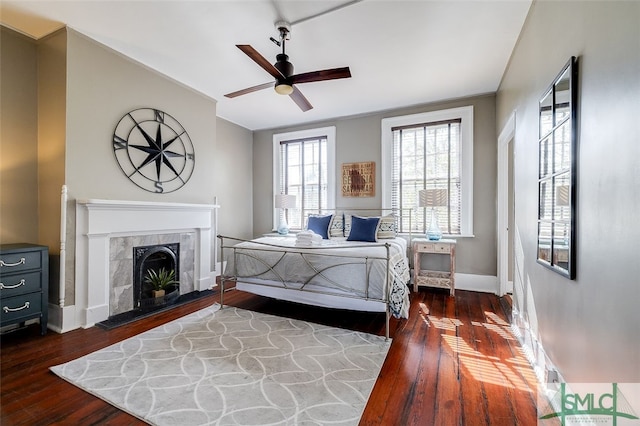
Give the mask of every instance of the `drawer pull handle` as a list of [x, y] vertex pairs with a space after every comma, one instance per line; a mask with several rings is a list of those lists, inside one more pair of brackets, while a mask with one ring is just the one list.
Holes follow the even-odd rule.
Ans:
[[23, 279], [21, 279], [19, 283], [14, 285], [4, 285], [1, 281], [0, 284], [0, 289], [13, 289], [17, 288], [26, 284], [25, 280]]
[[23, 256], [18, 262], [12, 264], [10, 263], [5, 263], [4, 261], [0, 260], [0, 266], [13, 267], [18, 266], [22, 264], [26, 264], [26, 260]]
[[10, 308], [6, 306], [3, 307], [3, 311], [6, 313], [19, 311], [22, 310], [27, 309], [31, 306], [30, 305], [29, 301], [26, 301], [22, 307], [16, 308]]

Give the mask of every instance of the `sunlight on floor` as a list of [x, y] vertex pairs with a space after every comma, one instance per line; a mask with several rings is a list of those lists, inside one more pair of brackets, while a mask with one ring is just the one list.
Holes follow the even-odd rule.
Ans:
[[509, 327], [509, 324], [493, 312], [485, 311], [484, 313], [486, 317], [495, 323], [499, 325]]
[[[537, 384], [537, 379], [522, 349], [513, 334], [508, 323], [493, 312], [484, 312], [485, 322], [473, 321], [470, 325], [474, 327], [482, 327], [487, 331], [479, 332], [478, 336], [487, 332], [492, 333], [491, 339], [503, 339], [509, 341], [516, 341], [509, 345], [515, 352], [513, 356], [502, 358], [497, 354], [486, 354], [476, 350], [474, 346], [458, 335], [458, 328], [466, 325], [456, 318], [441, 318], [429, 315], [429, 309], [421, 305], [421, 315], [427, 324], [449, 333], [441, 335], [442, 339], [458, 357], [459, 365], [471, 373], [473, 378], [484, 383], [492, 384], [528, 392], [535, 392]], [[455, 335], [450, 333], [455, 331]]]
[[500, 335], [503, 338], [507, 340], [515, 340], [515, 338], [508, 327], [509, 326], [502, 326], [494, 324], [490, 324], [484, 323], [485, 324], [480, 324], [489, 330], [493, 331]]
[[427, 318], [430, 312], [428, 307], [423, 303], [419, 303], [419, 305], [420, 311], [419, 309], [420, 318], [425, 322], [427, 326], [430, 326], [429, 322]]
[[428, 316], [429, 322], [437, 328], [444, 330], [451, 331], [455, 331], [457, 327], [464, 325], [460, 320], [456, 319], [446, 318], [439, 318], [431, 316]]

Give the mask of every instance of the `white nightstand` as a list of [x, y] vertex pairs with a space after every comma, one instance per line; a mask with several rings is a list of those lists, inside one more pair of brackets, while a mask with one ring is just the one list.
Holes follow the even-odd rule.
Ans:
[[[450, 290], [450, 295], [453, 296], [455, 291], [455, 252], [456, 240], [448, 239], [443, 239], [436, 241], [429, 240], [425, 238], [417, 238], [412, 240], [412, 245], [414, 260], [414, 276], [413, 291], [417, 292], [419, 286], [446, 288]], [[449, 271], [421, 270], [421, 259], [423, 255], [444, 255], [449, 256], [450, 264]]]

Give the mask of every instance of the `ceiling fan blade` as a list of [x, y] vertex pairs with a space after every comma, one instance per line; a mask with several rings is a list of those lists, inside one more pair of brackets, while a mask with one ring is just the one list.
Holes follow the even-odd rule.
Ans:
[[261, 67], [276, 79], [284, 78], [285, 76], [272, 64], [251, 46], [249, 45], [235, 45]]
[[227, 94], [224, 95], [225, 97], [232, 98], [253, 92], [268, 88], [273, 88], [274, 86], [274, 82], [268, 82], [262, 84], [247, 88]]
[[351, 75], [349, 67], [339, 68], [329, 69], [304, 73], [299, 74], [291, 76], [292, 83], [294, 84], [320, 81], [329, 80], [347, 78], [351, 78]]
[[293, 88], [293, 92], [289, 95], [291, 99], [295, 102], [302, 111], [305, 112], [313, 108], [313, 107], [303, 94], [302, 95], [301, 91], [294, 86]]

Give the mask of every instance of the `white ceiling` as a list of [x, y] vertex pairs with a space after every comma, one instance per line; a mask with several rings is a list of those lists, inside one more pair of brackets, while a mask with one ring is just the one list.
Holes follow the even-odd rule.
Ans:
[[[218, 116], [252, 130], [286, 126], [492, 92], [496, 91], [529, 9], [532, 0], [469, 1], [451, 0], [411, 0], [312, 1], [288, 0], [112, 1], [87, 0], [67, 1], [23, 1], [1, 0], [0, 5], [0, 20], [5, 25], [38, 39], [66, 25], [216, 100]], [[280, 49], [268, 39], [279, 37], [273, 23], [280, 20], [292, 22], [291, 38], [285, 46], [296, 73], [349, 66], [353, 78], [297, 85], [315, 108], [303, 113], [291, 99], [268, 89], [231, 99], [225, 98], [223, 94], [270, 81], [272, 77], [237, 48], [235, 44], [250, 44], [272, 63]]]

